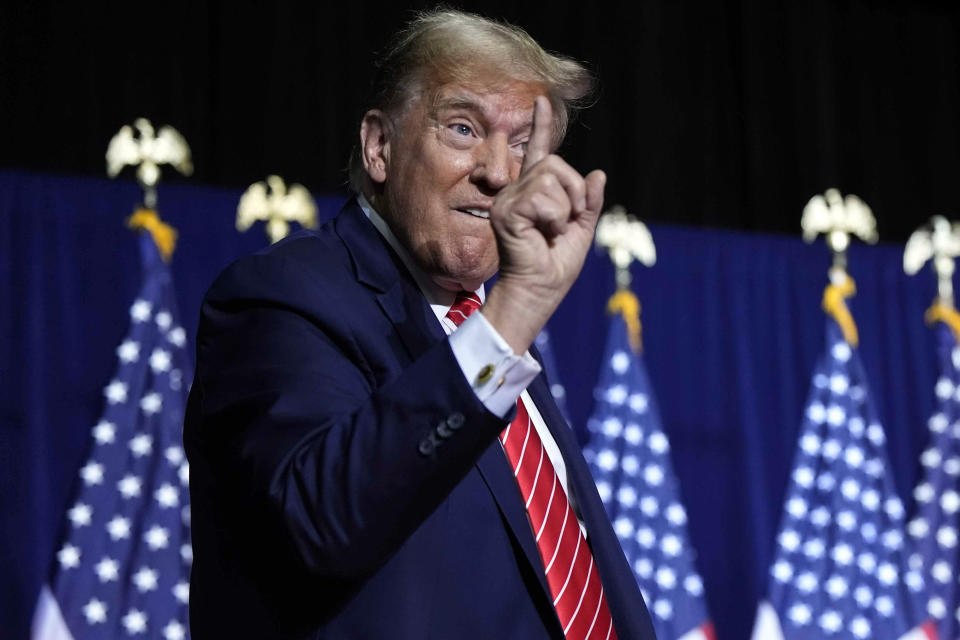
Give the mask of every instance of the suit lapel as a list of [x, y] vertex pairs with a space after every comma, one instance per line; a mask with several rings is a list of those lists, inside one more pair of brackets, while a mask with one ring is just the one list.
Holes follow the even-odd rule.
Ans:
[[509, 527], [514, 538], [521, 548], [543, 590], [544, 595], [552, 600], [540, 556], [518, 485], [508, 460], [498, 440], [493, 443], [480, 458], [476, 466], [492, 494], [504, 519]]
[[391, 288], [377, 295], [377, 301], [384, 313], [389, 319], [413, 361], [435, 343], [445, 338], [445, 334], [429, 305], [417, 287], [404, 278], [398, 280]]
[[336, 229], [351, 257], [358, 281], [376, 290], [375, 296], [382, 311], [390, 321], [413, 361], [431, 346], [446, 336], [426, 300], [400, 259], [367, 218], [354, 198], [347, 203], [336, 219]]

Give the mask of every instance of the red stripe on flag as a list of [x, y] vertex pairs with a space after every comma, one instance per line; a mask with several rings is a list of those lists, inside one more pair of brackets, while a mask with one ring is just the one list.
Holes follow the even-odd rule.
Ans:
[[707, 640], [717, 640], [717, 637], [714, 625], [713, 625], [712, 621], [708, 621], [702, 624], [701, 624], [699, 628]]
[[929, 640], [939, 640], [939, 635], [935, 621], [929, 620], [920, 625], [920, 629]]

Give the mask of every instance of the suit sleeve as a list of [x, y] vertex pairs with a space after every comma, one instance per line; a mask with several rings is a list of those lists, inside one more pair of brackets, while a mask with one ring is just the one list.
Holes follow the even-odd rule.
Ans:
[[[289, 282], [306, 283], [296, 264], [275, 256], [259, 256], [239, 262], [217, 281], [204, 303], [198, 337], [198, 360], [194, 391], [198, 396], [195, 440], [215, 479], [217, 490], [248, 501], [254, 517], [267, 518], [293, 548], [300, 564], [312, 574], [350, 580], [363, 579], [383, 563], [454, 488], [504, 426], [503, 420], [488, 412], [465, 379], [446, 339], [438, 342], [396, 375], [377, 385], [347, 320], [338, 317], [336, 294], [312, 283], [291, 294]], [[327, 311], [312, 301], [329, 301]]]

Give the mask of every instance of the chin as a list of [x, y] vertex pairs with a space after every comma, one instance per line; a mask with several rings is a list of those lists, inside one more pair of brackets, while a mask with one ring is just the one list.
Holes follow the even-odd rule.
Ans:
[[462, 291], [474, 291], [496, 273], [496, 265], [492, 266], [486, 265], [475, 268], [465, 269], [460, 264], [460, 268], [445, 270], [443, 275], [434, 279], [445, 289], [456, 292]]

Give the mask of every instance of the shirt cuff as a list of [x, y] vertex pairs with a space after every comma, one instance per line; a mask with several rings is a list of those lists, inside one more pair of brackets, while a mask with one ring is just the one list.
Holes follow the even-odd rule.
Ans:
[[521, 393], [541, 371], [539, 363], [527, 352], [518, 357], [503, 338], [482, 314], [478, 312], [472, 314], [449, 338], [451, 349], [462, 371], [479, 399], [492, 414], [505, 418], [514, 407]]

